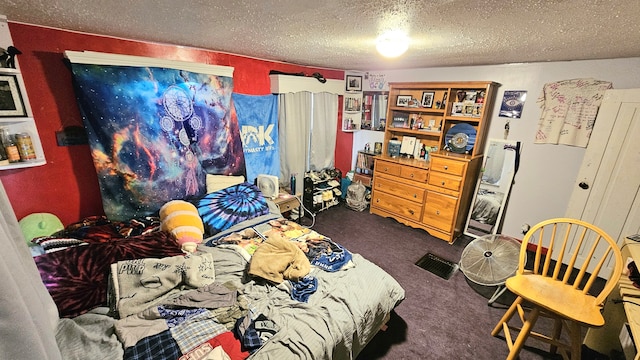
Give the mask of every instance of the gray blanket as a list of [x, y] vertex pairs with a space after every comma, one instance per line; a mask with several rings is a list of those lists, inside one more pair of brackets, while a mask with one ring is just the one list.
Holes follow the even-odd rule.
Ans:
[[[404, 299], [405, 293], [401, 286], [386, 272], [358, 254], [352, 254], [354, 266], [335, 272], [329, 272], [313, 267], [310, 274], [318, 279], [318, 288], [309, 298], [307, 304], [291, 299], [290, 289], [285, 282], [277, 286], [247, 277], [246, 272], [250, 259], [232, 247], [213, 248], [200, 246], [201, 251], [211, 254], [214, 262], [216, 282], [233, 282], [246, 296], [254, 312], [263, 314], [281, 329], [263, 345], [250, 359], [353, 359], [376, 334], [393, 308]], [[57, 340], [64, 359], [122, 359], [124, 349], [114, 334], [114, 319], [101, 314], [89, 313], [73, 319], [61, 319], [58, 328]]]
[[124, 352], [122, 345], [115, 334], [115, 330], [114, 325], [116, 320], [114, 318], [107, 316], [108, 307], [95, 309], [89, 313], [81, 315], [73, 319], [63, 318], [59, 320], [56, 332], [56, 340], [63, 359], [68, 360], [83, 360], [90, 359], [113, 360], [118, 360], [123, 358]]

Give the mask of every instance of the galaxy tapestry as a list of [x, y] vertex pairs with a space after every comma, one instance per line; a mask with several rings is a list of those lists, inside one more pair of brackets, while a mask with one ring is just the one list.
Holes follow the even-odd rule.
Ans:
[[246, 95], [234, 93], [232, 97], [235, 110], [238, 119], [245, 157], [247, 177], [247, 182], [253, 183], [259, 174], [264, 174], [280, 176], [280, 164], [277, 121], [278, 117], [278, 101], [276, 95]]
[[119, 221], [155, 214], [165, 202], [175, 199], [190, 199], [206, 194], [206, 174], [245, 175], [244, 157], [237, 119], [231, 116], [230, 103], [233, 86], [232, 77], [203, 74], [167, 68], [74, 64], [72, 68], [77, 99], [87, 133], [100, 186], [105, 214], [110, 220]]

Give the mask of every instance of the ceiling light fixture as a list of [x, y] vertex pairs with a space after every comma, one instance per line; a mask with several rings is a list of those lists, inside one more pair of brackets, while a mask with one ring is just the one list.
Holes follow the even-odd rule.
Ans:
[[393, 31], [388, 31], [379, 36], [376, 40], [376, 48], [380, 54], [384, 56], [389, 58], [393, 58], [397, 57], [401, 55], [407, 51], [409, 46], [409, 39], [407, 35], [402, 31], [398, 30], [391, 30]]

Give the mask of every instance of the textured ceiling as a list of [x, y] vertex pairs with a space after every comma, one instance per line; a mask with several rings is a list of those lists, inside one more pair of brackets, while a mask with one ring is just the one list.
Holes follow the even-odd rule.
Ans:
[[[271, 60], [345, 70], [371, 70], [554, 61], [632, 57], [640, 57], [640, 0], [421, 0], [315, 0], [182, 0], [0, 0], [0, 12], [11, 21], [133, 39], [197, 47]], [[375, 37], [383, 31], [392, 28], [404, 29], [411, 39], [409, 51], [399, 58], [392, 60], [382, 58], [375, 50]]]

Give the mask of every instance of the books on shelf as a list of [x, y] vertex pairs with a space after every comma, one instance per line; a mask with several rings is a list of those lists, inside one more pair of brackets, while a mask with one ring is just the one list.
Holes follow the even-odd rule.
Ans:
[[361, 111], [361, 99], [359, 98], [349, 97], [345, 97], [344, 101], [345, 103], [345, 111], [350, 111], [357, 112]]
[[359, 152], [357, 157], [356, 172], [356, 173], [367, 174], [372, 174], [373, 172], [373, 158], [361, 152]]

